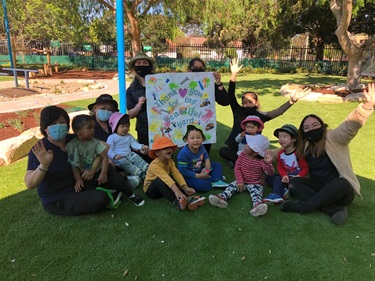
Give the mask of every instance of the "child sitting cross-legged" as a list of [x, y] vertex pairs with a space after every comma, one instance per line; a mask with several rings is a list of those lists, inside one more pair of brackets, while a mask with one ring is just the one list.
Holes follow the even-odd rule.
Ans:
[[[94, 128], [95, 122], [92, 116], [80, 114], [74, 117], [72, 121], [72, 127], [76, 137], [66, 144], [66, 148], [68, 156], [68, 160], [72, 166], [73, 172], [76, 182], [74, 188], [76, 192], [80, 192], [82, 188], [88, 189], [105, 188], [111, 200], [116, 202], [114, 205], [119, 202], [122, 192], [126, 195], [130, 201], [134, 203], [137, 206], [143, 206], [145, 202], [142, 197], [134, 193], [133, 192], [129, 184], [118, 174], [112, 166], [110, 166], [107, 154], [107, 147], [105, 143], [99, 140], [94, 138], [95, 132]], [[98, 169], [93, 169], [93, 162], [96, 157], [100, 157], [101, 165]], [[117, 195], [115, 200], [113, 200], [110, 190], [117, 190]]]
[[222, 165], [218, 162], [211, 162], [208, 154], [203, 143], [206, 139], [200, 126], [193, 124], [187, 125], [187, 130], [182, 140], [188, 144], [182, 148], [178, 154], [177, 158], [179, 171], [184, 177], [188, 185], [199, 192], [205, 192], [210, 190], [214, 187], [223, 188], [229, 185], [223, 181]]
[[148, 154], [149, 147], [146, 145], [138, 143], [134, 137], [129, 133], [130, 123], [130, 119], [128, 114], [122, 114], [118, 112], [114, 112], [109, 119], [109, 124], [111, 128], [113, 133], [108, 137], [107, 142], [110, 147], [108, 153], [109, 158], [118, 166], [130, 174], [134, 176], [138, 176], [141, 181], [143, 181], [145, 177], [149, 164], [140, 156], [132, 150], [139, 151], [144, 154]]
[[264, 128], [264, 124], [262, 120], [257, 116], [253, 115], [248, 115], [241, 123], [241, 127], [243, 131], [236, 136], [235, 140], [238, 144], [238, 148], [237, 155], [241, 155], [240, 154], [244, 149], [246, 144], [246, 140], [245, 136], [247, 135], [254, 136], [261, 133]]
[[245, 187], [249, 191], [253, 207], [250, 211], [250, 214], [255, 217], [263, 215], [267, 212], [268, 206], [262, 202], [263, 192], [264, 174], [272, 175], [275, 172], [272, 164], [272, 152], [268, 150], [270, 143], [268, 139], [262, 135], [251, 136], [245, 135], [247, 143], [243, 152], [239, 156], [235, 164], [234, 171], [236, 180], [229, 184], [229, 186], [222, 192], [218, 194], [209, 196], [209, 200], [212, 205], [222, 208], [226, 208], [228, 204], [227, 200], [235, 194], [243, 191]]
[[151, 162], [147, 171], [144, 183], [144, 191], [147, 196], [152, 199], [156, 199], [164, 197], [166, 198], [179, 209], [183, 210], [187, 208], [190, 210], [194, 210], [203, 205], [206, 198], [195, 194], [195, 190], [187, 185], [184, 178], [178, 170], [172, 158], [173, 152], [177, 149], [177, 145], [172, 142], [173, 141], [166, 137], [160, 137], [155, 140], [149, 153], [149, 156], [155, 159]]
[[275, 204], [280, 204], [287, 199], [288, 185], [290, 180], [295, 177], [304, 177], [308, 174], [309, 170], [306, 160], [302, 157], [298, 158], [295, 151], [297, 146], [298, 132], [297, 128], [291, 124], [286, 124], [274, 131], [274, 136], [278, 138], [280, 144], [282, 149], [278, 152], [277, 159], [277, 167], [278, 173], [271, 176], [266, 176], [266, 181], [272, 188], [272, 192], [262, 202], [272, 202]]

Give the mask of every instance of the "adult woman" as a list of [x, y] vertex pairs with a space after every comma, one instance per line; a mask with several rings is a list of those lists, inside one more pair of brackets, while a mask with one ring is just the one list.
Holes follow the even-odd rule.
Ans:
[[231, 63], [231, 75], [228, 92], [230, 99], [230, 104], [233, 116], [233, 124], [231, 132], [226, 141], [227, 147], [220, 148], [219, 153], [221, 157], [227, 160], [228, 167], [233, 168], [234, 164], [238, 157], [237, 153], [238, 149], [238, 144], [235, 140], [236, 136], [242, 131], [241, 126], [241, 122], [249, 115], [254, 115], [259, 117], [263, 123], [264, 123], [283, 114], [287, 110], [302, 97], [306, 95], [306, 91], [297, 92], [286, 102], [278, 108], [274, 110], [266, 112], [259, 111], [260, 105], [257, 93], [253, 92], [245, 92], [242, 97], [242, 107], [237, 101], [235, 94], [235, 87], [236, 77], [242, 66], [238, 66], [238, 59], [233, 59]]
[[290, 181], [289, 190], [293, 196], [297, 197], [300, 200], [294, 201], [286, 201], [281, 206], [281, 210], [285, 212], [296, 212], [302, 214], [310, 213], [315, 210], [319, 210], [331, 216], [331, 221], [335, 224], [340, 225], [344, 223], [348, 216], [347, 206], [353, 201], [355, 194], [360, 196], [360, 184], [352, 169], [348, 145], [372, 113], [375, 102], [375, 84], [368, 84], [368, 91], [363, 92], [367, 101], [358, 105], [346, 118], [338, 127], [332, 130], [328, 130], [326, 125], [320, 117], [312, 114], [305, 117], [300, 124], [297, 151], [297, 155], [305, 157], [308, 164], [311, 176], [310, 178], [295, 178]]
[[[146, 103], [145, 76], [152, 73], [154, 66], [154, 60], [146, 55], [145, 53], [139, 53], [131, 59], [128, 64], [130, 69], [134, 74], [134, 79], [130, 86], [127, 88], [126, 97], [126, 101], [128, 113], [131, 118], [137, 118], [136, 123], [137, 139], [139, 143], [145, 144], [149, 145], [148, 128], [148, 121]], [[153, 160], [147, 156], [143, 157], [149, 163]]]
[[[213, 75], [214, 75], [215, 83], [215, 100], [219, 105], [226, 106], [230, 104], [230, 98], [221, 81], [221, 74], [218, 72], [214, 72]], [[204, 62], [199, 58], [194, 58], [189, 62], [188, 66], [188, 70], [191, 72], [205, 72], [206, 70], [206, 66]], [[211, 145], [212, 144], [206, 144], [204, 145], [206, 149], [208, 154], [210, 153]]]
[[119, 112], [117, 100], [116, 102], [111, 95], [107, 94], [103, 94], [98, 97], [94, 103], [88, 105], [88, 109], [90, 110], [90, 115], [95, 118], [95, 137], [100, 140], [106, 141], [109, 135], [112, 134], [111, 128], [108, 123], [109, 118], [113, 112]]
[[[50, 106], [43, 109], [40, 116], [40, 131], [45, 137], [34, 145], [28, 156], [28, 165], [26, 174], [24, 178], [27, 188], [32, 189], [37, 187], [39, 196], [46, 211], [52, 214], [61, 215], [77, 215], [95, 212], [104, 209], [109, 202], [109, 198], [105, 192], [93, 189], [75, 193], [74, 188], [75, 180], [73, 175], [71, 166], [68, 160], [65, 145], [75, 136], [71, 135], [67, 135], [69, 128], [69, 116], [65, 110], [56, 106]], [[83, 174], [84, 179], [88, 179], [89, 175]]]

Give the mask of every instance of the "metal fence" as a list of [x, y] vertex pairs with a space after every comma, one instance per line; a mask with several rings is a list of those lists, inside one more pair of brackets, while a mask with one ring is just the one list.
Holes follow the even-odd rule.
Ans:
[[[262, 47], [255, 48], [247, 47], [210, 47], [203, 45], [197, 45], [169, 44], [165, 46], [164, 51], [157, 54], [147, 51], [148, 55], [155, 57], [159, 68], [163, 68], [167, 71], [171, 69], [176, 71], [185, 70], [190, 59], [195, 57], [199, 57], [204, 60], [209, 68], [214, 70], [229, 69], [229, 62], [230, 58], [237, 57], [244, 66], [248, 66], [252, 68], [270, 68], [280, 71], [289, 71], [293, 69], [302, 68], [312, 71], [313, 69], [318, 68], [324, 72], [329, 73], [336, 73], [342, 71], [346, 67], [348, 58], [341, 49], [331, 48], [325, 48], [323, 51], [323, 61], [315, 61], [317, 49], [293, 47], [278, 50]], [[32, 61], [42, 62], [48, 51], [50, 52], [51, 60], [62, 65], [85, 67], [89, 69], [117, 69], [117, 43], [113, 42], [109, 44], [95, 44], [89, 43], [77, 44], [54, 41], [47, 42], [41, 41], [31, 41], [29, 42], [16, 42], [17, 60], [24, 64], [28, 64]], [[8, 55], [7, 41], [0, 41], [0, 55]], [[130, 56], [130, 52], [128, 51], [124, 54], [128, 59]], [[125, 49], [130, 50], [130, 46], [126, 44]], [[368, 53], [374, 53], [374, 49]]]

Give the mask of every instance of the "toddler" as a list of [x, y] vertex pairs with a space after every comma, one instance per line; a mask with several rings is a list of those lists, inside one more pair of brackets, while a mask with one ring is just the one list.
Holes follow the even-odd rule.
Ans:
[[214, 187], [225, 187], [229, 185], [223, 181], [222, 165], [217, 162], [211, 162], [209, 156], [203, 143], [206, 139], [202, 129], [197, 125], [191, 124], [187, 126], [187, 131], [182, 140], [188, 144], [182, 148], [178, 154], [177, 158], [178, 162], [178, 168], [180, 172], [184, 177], [188, 185], [199, 192], [205, 192], [210, 190]]
[[277, 137], [282, 148], [278, 153], [277, 158], [277, 168], [279, 175], [275, 174], [271, 176], [266, 176], [266, 181], [272, 188], [272, 192], [262, 201], [267, 202], [272, 202], [276, 204], [282, 203], [287, 197], [289, 181], [294, 177], [305, 177], [309, 171], [307, 161], [302, 157], [298, 158], [295, 151], [298, 137], [298, 130], [294, 125], [286, 124], [274, 131], [274, 136]]
[[156, 199], [163, 197], [167, 198], [172, 203], [181, 210], [188, 208], [190, 210], [195, 210], [204, 204], [206, 198], [195, 194], [195, 190], [187, 185], [183, 177], [176, 167], [172, 158], [173, 154], [177, 147], [168, 137], [159, 137], [154, 142], [152, 148], [149, 152], [149, 156], [154, 159], [151, 163], [147, 171], [144, 183], [144, 192], [149, 198]]
[[145, 177], [149, 164], [144, 160], [136, 153], [133, 150], [139, 151], [143, 154], [147, 154], [149, 147], [146, 145], [138, 143], [134, 137], [129, 133], [130, 125], [130, 119], [128, 114], [122, 114], [118, 112], [114, 112], [109, 119], [109, 124], [111, 128], [113, 133], [108, 137], [107, 142], [110, 147], [108, 153], [109, 158], [118, 166], [132, 175], [137, 176], [143, 181]]
[[[76, 137], [67, 143], [66, 147], [68, 156], [68, 160], [71, 164], [76, 182], [74, 188], [76, 192], [80, 192], [83, 188], [94, 189], [99, 187], [118, 191], [117, 197], [114, 201], [119, 202], [122, 192], [137, 206], [143, 206], [145, 202], [143, 198], [133, 192], [127, 182], [119, 176], [119, 175], [109, 164], [107, 153], [107, 146], [101, 141], [94, 138], [95, 130], [94, 132], [95, 121], [90, 115], [76, 115], [72, 121], [72, 127]], [[93, 161], [97, 156], [100, 157], [101, 165], [98, 169], [93, 169]], [[114, 199], [109, 190], [108, 194], [111, 200]]]
[[262, 120], [257, 116], [253, 115], [248, 115], [241, 123], [241, 127], [243, 131], [236, 136], [235, 140], [238, 144], [238, 148], [237, 155], [241, 155], [240, 154], [244, 149], [246, 144], [246, 140], [245, 135], [255, 136], [256, 135], [260, 133], [264, 128], [264, 124]]
[[272, 165], [272, 152], [268, 150], [270, 144], [268, 139], [262, 135], [249, 136], [245, 136], [247, 143], [243, 151], [239, 156], [235, 164], [234, 171], [236, 180], [230, 184], [224, 191], [216, 195], [210, 195], [209, 200], [212, 205], [222, 208], [226, 208], [228, 204], [227, 200], [237, 193], [243, 191], [244, 187], [249, 191], [253, 206], [249, 213], [253, 216], [256, 217], [266, 214], [268, 208], [267, 205], [262, 202], [264, 178], [264, 173], [270, 175], [274, 174], [274, 169]]

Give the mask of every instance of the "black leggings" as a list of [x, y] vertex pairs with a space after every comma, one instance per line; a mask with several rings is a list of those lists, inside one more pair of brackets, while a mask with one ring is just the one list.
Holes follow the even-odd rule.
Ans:
[[305, 211], [307, 212], [315, 210], [320, 210], [327, 213], [334, 213], [338, 208], [349, 205], [354, 199], [353, 189], [350, 183], [344, 178], [338, 177], [325, 184], [319, 181], [309, 178], [294, 177], [290, 182], [289, 187], [291, 194], [299, 199]]
[[228, 147], [221, 147], [219, 150], [219, 155], [226, 160], [231, 161], [234, 163], [236, 162], [238, 158], [237, 152], [238, 151], [232, 148], [227, 146]]
[[149, 198], [154, 199], [158, 199], [164, 197], [173, 203], [176, 199], [175, 193], [159, 178], [156, 178], [151, 184], [145, 193]]

